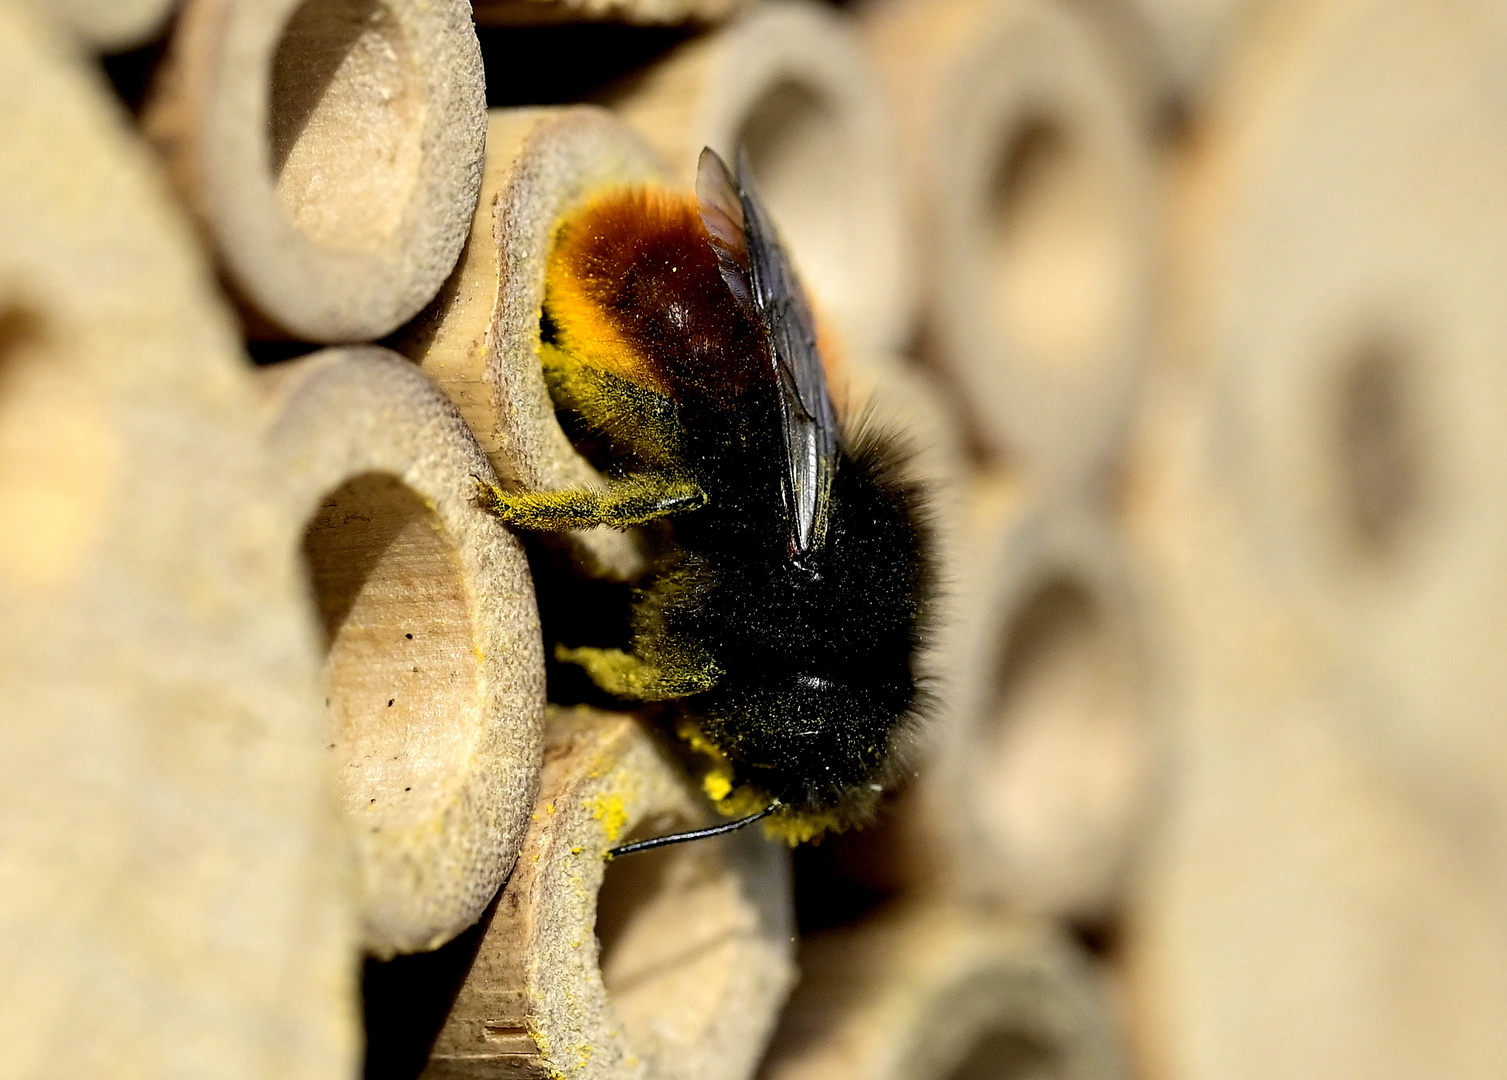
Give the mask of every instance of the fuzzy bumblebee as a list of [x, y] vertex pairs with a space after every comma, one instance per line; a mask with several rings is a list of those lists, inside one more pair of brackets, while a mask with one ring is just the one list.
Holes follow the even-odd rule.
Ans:
[[701, 156], [696, 197], [640, 187], [608, 192], [561, 222], [547, 270], [542, 355], [547, 383], [558, 408], [577, 414], [592, 436], [610, 447], [615, 476], [607, 489], [512, 494], [488, 486], [481, 503], [519, 529], [566, 530], [605, 525], [623, 528], [672, 517], [673, 540], [634, 594], [629, 649], [557, 648], [558, 659], [579, 665], [600, 688], [624, 700], [673, 702], [680, 734], [706, 761], [704, 788], [725, 815], [771, 815], [766, 827], [793, 843], [859, 823], [871, 814], [924, 698], [915, 668], [932, 585], [922, 499], [892, 441], [863, 424], [847, 429], [833, 405], [810, 308], [741, 159], [736, 182], [715, 152]]

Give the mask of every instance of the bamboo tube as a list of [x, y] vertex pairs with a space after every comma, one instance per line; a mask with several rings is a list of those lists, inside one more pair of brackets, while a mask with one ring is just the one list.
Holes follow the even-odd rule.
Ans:
[[501, 523], [473, 503], [478, 478], [493, 478], [485, 457], [449, 401], [403, 358], [375, 346], [328, 350], [267, 371], [277, 411], [268, 436], [271, 460], [288, 494], [326, 638], [325, 696], [332, 725], [331, 748], [363, 885], [362, 925], [366, 950], [377, 957], [436, 948], [476, 921], [513, 866], [533, 804], [542, 744], [544, 674], [538, 617], [523, 548]]
[[[553, 490], [603, 484], [603, 479], [572, 446], [557, 422], [538, 359], [545, 270], [557, 220], [598, 192], [616, 185], [663, 182], [668, 178], [650, 147], [600, 108], [576, 108], [495, 110], [490, 113], [482, 192], [468, 242], [453, 277], [436, 301], [394, 340], [394, 347], [416, 361], [453, 400], [466, 418], [505, 484], [517, 490]], [[571, 554], [592, 574], [626, 581], [642, 571], [644, 561], [631, 537], [603, 527], [568, 535]]]
[[1443, 811], [1426, 787], [1392, 767], [1376, 749], [1385, 722], [1358, 702], [1309, 606], [1258, 559], [1237, 499], [1205, 477], [1186, 505], [1162, 498], [1158, 568], [1168, 585], [1169, 631], [1185, 673], [1175, 715], [1179, 772], [1163, 808], [1156, 839], [1128, 893], [1119, 950], [1138, 1061], [1148, 1077], [1295, 1080], [1315, 1075], [1400, 1078], [1435, 1072], [1482, 1080], [1494, 1075], [1507, 1050], [1499, 1018], [1507, 1009], [1507, 938], [1504, 934], [1500, 819], [1493, 808], [1473, 799], [1468, 777], [1456, 792], [1474, 805]]
[[793, 978], [789, 874], [785, 852], [754, 830], [606, 862], [602, 856], [612, 844], [710, 823], [706, 802], [634, 719], [578, 710], [554, 712], [550, 722], [539, 802], [517, 867], [499, 899], [470, 971], [434, 1048], [424, 1077], [562, 1076], [575, 1080], [614, 1077], [722, 1078], [744, 1080], [753, 1073]]
[[143, 114], [144, 127], [166, 158], [171, 178], [213, 242], [228, 280], [244, 307], [253, 336], [336, 342], [368, 340], [391, 332], [430, 301], [455, 265], [475, 203], [485, 130], [484, 75], [468, 4], [464, 0], [187, 0]]
[[48, 0], [40, 5], [51, 17], [66, 25], [93, 48], [105, 52], [123, 51], [142, 44], [152, 38], [162, 29], [175, 5], [174, 0]]
[[184, 1076], [326, 1080], [350, 1076], [358, 1061], [355, 991], [356, 941], [349, 875], [322, 744], [315, 638], [292, 553], [277, 545], [277, 503], [264, 473], [252, 416], [256, 402], [229, 315], [145, 148], [133, 139], [98, 76], [39, 14], [0, 2], [0, 748], [0, 956], [0, 1075], [20, 1077]]
[[1507, 399], [1500, 359], [1507, 328], [1498, 298], [1507, 276], [1507, 197], [1497, 180], [1506, 149], [1494, 86], [1507, 46], [1500, 19], [1475, 5], [1324, 1], [1263, 23], [1207, 112], [1186, 177], [1176, 259], [1179, 351], [1158, 394], [1192, 414], [1142, 486], [1172, 489], [1140, 513], [1173, 594], [1187, 686], [1177, 748], [1185, 767], [1159, 849], [1135, 901], [1128, 943], [1143, 1034], [1162, 1075], [1219, 1078], [1493, 1076], [1507, 1057], [1507, 935], [1504, 682], [1495, 642], [1502, 637], [1503, 433], [1497, 418]]
[[1126, 1073], [1098, 978], [1079, 952], [1047, 925], [980, 916], [942, 906], [898, 910], [859, 926], [817, 934], [803, 941], [800, 957], [802, 978], [761, 1075], [767, 1080], [942, 1080], [953, 1078], [1030, 1076], [1066, 1080], [1115, 1080]]
[[688, 43], [611, 95], [607, 102], [667, 158], [680, 184], [693, 185], [700, 150], [709, 145], [731, 162], [740, 146], [747, 150], [763, 196], [817, 304], [857, 355], [897, 350], [909, 343], [914, 305], [888, 117], [879, 104], [878, 87], [846, 19], [815, 4], [779, 0], [759, 6], [723, 28]]
[[1131, 0], [1125, 5], [1138, 28], [1163, 91], [1186, 106], [1198, 108], [1220, 80], [1225, 67], [1235, 56], [1240, 42], [1264, 10], [1279, 6], [1266, 0]]
[[1151, 783], [1161, 754], [1145, 620], [1131, 572], [1117, 541], [1095, 519], [1066, 507], [1033, 507], [1007, 482], [980, 480], [969, 494], [967, 530], [956, 563], [954, 624], [942, 642], [944, 709], [936, 724], [932, 754], [901, 816], [889, 884], [917, 886], [1033, 912], [1092, 921], [1111, 915], [1123, 889], [1125, 873], [1145, 827]]
[[[1273, 23], [1234, 78], [1211, 123], [1211, 145], [1197, 169], [1199, 240], [1190, 239], [1189, 304], [1199, 305], [1186, 334], [1217, 395], [1210, 406], [1229, 426], [1209, 426], [1209, 468], [1237, 494], [1262, 559], [1295, 590], [1348, 669], [1342, 676], [1375, 725], [1366, 735], [1379, 753], [1446, 804], [1458, 804], [1463, 788], [1506, 810], [1507, 741], [1499, 737], [1507, 676], [1492, 644], [1507, 626], [1498, 592], [1507, 582], [1497, 553], [1507, 538], [1507, 485], [1496, 468], [1507, 442], [1497, 411], [1507, 406], [1507, 376], [1498, 361], [1507, 326], [1495, 297], [1507, 263], [1496, 244], [1507, 235], [1507, 203], [1494, 178], [1507, 146], [1495, 125], [1495, 98], [1460, 73], [1494, 71], [1507, 39], [1495, 21], [1455, 3], [1413, 13], [1393, 4], [1323, 3], [1303, 18]], [[1351, 23], [1374, 18], [1374, 30]]]
[[1081, 483], [1104, 467], [1119, 445], [1146, 345], [1155, 244], [1150, 159], [1136, 102], [1112, 55], [1081, 8], [1050, 0], [889, 0], [868, 10], [862, 27], [899, 122], [910, 203], [927, 294], [924, 302], [936, 359], [955, 383], [983, 447], [998, 458], [1015, 458], [1048, 485]]

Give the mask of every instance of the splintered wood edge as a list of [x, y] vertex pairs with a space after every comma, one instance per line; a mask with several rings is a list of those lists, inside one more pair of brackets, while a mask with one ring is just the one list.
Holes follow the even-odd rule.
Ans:
[[[1081, 489], [1094, 483], [1122, 445], [1150, 342], [1158, 235], [1154, 168], [1146, 118], [1149, 109], [1120, 63], [1105, 30], [1086, 9], [1034, 0], [884, 0], [866, 9], [860, 27], [897, 123], [906, 197], [926, 309], [936, 332], [936, 361], [956, 384], [989, 451], [1002, 458], [1018, 457], [1047, 484]], [[1012, 249], [1043, 260], [1051, 253], [1083, 251], [1083, 279], [1096, 286], [1076, 311], [1065, 301], [1062, 312], [1018, 295], [1006, 311], [1001, 267]], [[1006, 206], [1005, 167], [1036, 152], [1051, 155], [1034, 187], [1019, 187], [1028, 204]], [[1019, 219], [1040, 204], [1032, 233], [998, 228], [1006, 212]], [[1053, 211], [1051, 191], [1087, 204], [1085, 211]], [[1042, 273], [1016, 270], [1010, 281], [1044, 281]], [[1017, 325], [1020, 311], [1039, 312], [1027, 326]], [[1042, 238], [1053, 228], [1063, 231], [1061, 244]], [[1098, 327], [1087, 339], [1080, 327]]]
[[[477, 212], [457, 270], [434, 303], [393, 341], [395, 347], [419, 363], [452, 398], [471, 425], [506, 486], [527, 491], [603, 486], [606, 481], [572, 446], [559, 425], [542, 374], [539, 351], [546, 264], [558, 220], [593, 196], [616, 185], [668, 183], [668, 174], [649, 146], [604, 110], [588, 107], [493, 110], [489, 115], [486, 162]], [[567, 534], [566, 543], [575, 559], [592, 575], [629, 581], [643, 571], [644, 561], [632, 536], [603, 527]]]
[[966, 1071], [966, 1075], [1008, 1075], [1023, 1054], [1045, 1074], [1081, 1080], [1122, 1080], [1125, 1070], [1099, 978], [1085, 957], [1054, 928], [1033, 922], [942, 907], [913, 907], [891, 912], [858, 927], [815, 934], [803, 942], [800, 957], [802, 977], [764, 1067], [765, 1080], [838, 1080], [855, 1076], [873, 1080], [929, 1080]]
[[709, 145], [731, 163], [745, 143], [764, 196], [816, 305], [858, 352], [903, 348], [911, 332], [917, 304], [890, 118], [880, 104], [880, 86], [849, 20], [825, 6], [791, 0], [761, 4], [722, 27], [682, 45], [606, 98], [606, 103], [660, 151], [682, 184], [693, 185], [700, 151]]
[[9, 523], [0, 550], [0, 765], [6, 797], [0, 808], [6, 886], [0, 893], [2, 1072], [35, 1076], [204, 1074], [327, 1080], [360, 1069], [355, 927], [348, 862], [321, 745], [315, 638], [291, 552], [278, 542], [279, 509], [262, 469], [252, 390], [234, 325], [190, 231], [100, 73], [40, 10], [0, 4], [0, 504]]
[[[936, 752], [913, 794], [902, 833], [919, 880], [934, 872], [958, 894], [1051, 915], [1095, 918], [1113, 906], [1144, 827], [1151, 791], [1164, 751], [1157, 715], [1159, 689], [1145, 597], [1126, 552], [1108, 525], [1076, 505], [1041, 502], [986, 475], [971, 485], [957, 574], [955, 622], [941, 646], [948, 701], [935, 733]], [[1110, 728], [1095, 731], [1093, 747], [1116, 764], [1111, 799], [1079, 787], [1105, 778], [1069, 767], [1048, 786], [1067, 802], [1077, 793], [1100, 811], [1044, 843], [1039, 835], [1015, 836], [1000, 812], [1001, 771], [1009, 761], [1041, 778], [1043, 762], [1018, 758], [1019, 744], [1007, 741], [1022, 717], [1045, 719], [1047, 739], [1071, 739], [1080, 713], [1108, 721]], [[1096, 697], [1043, 705], [1020, 693], [1061, 691], [1063, 678], [1095, 680]], [[1010, 703], [1033, 712], [1001, 712]], [[1029, 640], [1016, 637], [1024, 626], [1032, 632]]]
[[[624, 839], [712, 823], [706, 801], [634, 718], [581, 709], [552, 711], [539, 800], [517, 867], [501, 894], [477, 955], [429, 1061], [426, 1080], [492, 1075], [581, 1078], [656, 1077], [690, 1080], [713, 1076], [744, 1080], [752, 1074], [794, 977], [791, 960], [793, 925], [787, 852], [752, 830], [671, 850], [737, 896], [727, 900], [720, 940], [732, 936], [737, 945], [721, 966], [720, 983], [696, 986], [653, 1003], [656, 1015], [671, 1018], [688, 1009], [707, 1016], [695, 1040], [656, 1047], [641, 1030], [626, 1031], [604, 984], [597, 938], [597, 904], [607, 870], [605, 850]], [[677, 925], [659, 927], [674, 936]]]
[[[379, 101], [363, 86], [344, 95], [381, 115], [341, 117], [320, 109], [319, 102], [342, 99], [328, 89], [311, 103], [297, 77], [331, 63], [320, 51], [345, 39], [318, 30], [319, 9], [292, 0], [240, 3], [229, 0], [188, 0], [178, 17], [170, 46], [143, 112], [142, 126], [166, 159], [169, 174], [215, 247], [255, 335], [331, 343], [376, 339], [400, 326], [431, 300], [455, 265], [475, 204], [485, 132], [484, 74], [468, 2], [457, 0], [382, 5], [367, 33], [383, 36], [387, 50], [354, 44], [362, 63], [341, 62], [333, 78], [397, 81]], [[286, 32], [295, 22], [303, 29], [308, 56], [284, 55], [293, 45]], [[281, 160], [274, 162], [273, 132], [288, 127]]]
[[[430, 663], [474, 664], [474, 708], [455, 707], [413, 723], [401, 738], [402, 753], [412, 756], [412, 784], [432, 796], [422, 815], [393, 808], [398, 820], [373, 817], [402, 797], [369, 768], [402, 771], [384, 761], [341, 769], [348, 817], [364, 885], [365, 947], [378, 957], [437, 947], [473, 923], [489, 903], [514, 862], [532, 808], [542, 747], [544, 672], [540, 628], [526, 558], [518, 540], [474, 502], [477, 480], [492, 482], [491, 467], [453, 406], [414, 365], [387, 350], [371, 346], [329, 349], [267, 372], [275, 415], [268, 432], [269, 455], [287, 494], [299, 539], [335, 491], [368, 476], [391, 476], [423, 503], [449, 552], [447, 579], [457, 578], [469, 616], [469, 635], [454, 658], [430, 656]], [[417, 632], [438, 601], [426, 594], [411, 616]], [[422, 583], [397, 581], [391, 588], [422, 588]], [[437, 625], [426, 637], [441, 641], [445, 631]]]

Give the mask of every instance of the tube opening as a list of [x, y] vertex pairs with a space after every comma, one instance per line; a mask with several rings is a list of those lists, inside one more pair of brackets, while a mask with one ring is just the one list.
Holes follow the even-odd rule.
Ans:
[[1055, 1049], [1039, 1039], [1015, 1030], [988, 1029], [980, 1033], [970, 1045], [959, 1064], [945, 1075], [945, 1080], [1064, 1080], [1071, 1075], [1066, 1063]]
[[[754, 923], [725, 850], [727, 838], [716, 838], [631, 855], [608, 863], [597, 903], [596, 927], [600, 967], [609, 998], [631, 1044], [645, 1052], [663, 1056], [697, 1043], [716, 1016], [722, 992], [739, 960], [739, 945]], [[686, 819], [657, 815], [650, 826], [642, 824], [623, 839], [625, 843], [697, 826]]]
[[1128, 648], [1106, 610], [1083, 583], [1061, 576], [1038, 587], [1006, 631], [989, 723], [981, 733], [975, 765], [985, 819], [980, 825], [1009, 864], [1024, 899], [1045, 909], [1091, 915], [1107, 897], [1131, 831], [1145, 763], [1144, 729], [1137, 705], [1136, 675]]
[[367, 253], [381, 248], [400, 228], [417, 178], [422, 154], [423, 91], [408, 41], [394, 12], [379, 0], [305, 0], [287, 24], [273, 59], [269, 132], [272, 171], [280, 201], [293, 223], [312, 243], [339, 250]]
[[1420, 515], [1425, 471], [1411, 370], [1402, 350], [1389, 341], [1371, 341], [1358, 350], [1341, 368], [1335, 414], [1338, 467], [1338, 502], [1352, 548], [1366, 556], [1382, 558], [1394, 556]]
[[855, 288], [854, 275], [862, 272], [861, 251], [855, 239], [864, 235], [866, 207], [863, 192], [855, 189], [855, 174], [848, 157], [852, 148], [835, 106], [817, 87], [787, 79], [770, 87], [750, 110], [737, 137], [748, 154], [759, 189], [805, 283], [823, 310], [847, 310], [859, 302], [846, 293]]
[[325, 694], [332, 725], [332, 743], [349, 818], [374, 833], [432, 819], [452, 795], [447, 784], [472, 756], [471, 734], [480, 729], [481, 686], [469, 595], [454, 542], [423, 498], [391, 475], [371, 473], [353, 478], [327, 496], [305, 532], [303, 552], [326, 641]]
[[1014, 124], [1001, 140], [999, 153], [984, 185], [980, 242], [987, 246], [983, 268], [997, 330], [1018, 359], [1054, 370], [1092, 368], [1114, 349], [1126, 323], [1130, 258], [1110, 163], [1097, 154], [1070, 118], [1041, 113]]

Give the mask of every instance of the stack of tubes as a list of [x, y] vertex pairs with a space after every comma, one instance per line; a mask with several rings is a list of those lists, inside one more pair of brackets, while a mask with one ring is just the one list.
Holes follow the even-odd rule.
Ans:
[[[434, 1077], [914, 1078], [1023, 1070], [1095, 1080], [1126, 1075], [1113, 997], [1123, 902], [1163, 758], [1146, 593], [1118, 521], [1121, 467], [1149, 341], [1156, 235], [1148, 95], [1110, 19], [1091, 6], [1041, 0], [885, 0], [853, 13], [806, 2], [466, 0], [208, 0], [36, 4], [0, 0], [0, 636], [0, 851], [0, 1074], [21, 1076]], [[615, 185], [691, 186], [702, 147], [747, 158], [841, 355], [836, 393], [907, 437], [931, 496], [942, 597], [922, 664], [937, 703], [871, 827], [792, 854], [758, 830], [607, 863], [613, 844], [717, 820], [699, 787], [642, 717], [548, 703], [549, 627], [644, 574], [645, 549], [634, 534], [598, 528], [525, 541], [477, 504], [477, 482], [536, 493], [604, 482], [558, 422], [539, 362], [545, 266], [560, 218]]]

